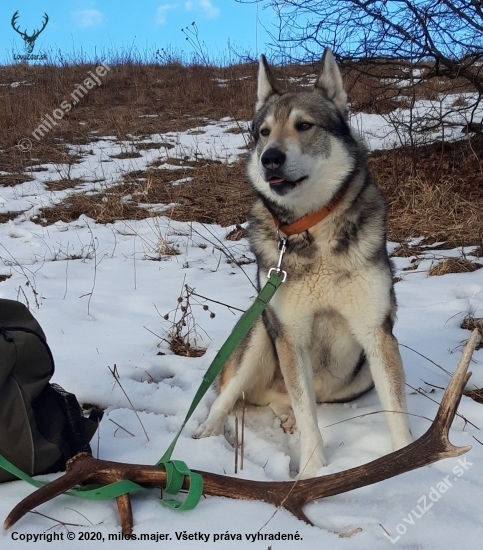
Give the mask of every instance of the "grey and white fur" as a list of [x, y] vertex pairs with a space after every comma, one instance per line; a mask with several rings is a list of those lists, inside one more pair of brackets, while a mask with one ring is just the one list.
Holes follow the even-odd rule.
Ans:
[[322, 69], [311, 92], [281, 93], [264, 56], [260, 60], [256, 110], [252, 126], [254, 145], [248, 165], [248, 175], [257, 197], [249, 217], [248, 238], [258, 266], [258, 286], [266, 284], [268, 269], [276, 266], [278, 258], [277, 231], [272, 214], [285, 226], [327, 205], [345, 189], [342, 198], [326, 218], [299, 234], [289, 236], [282, 266], [288, 275], [263, 314], [226, 364], [218, 380], [219, 393], [206, 420], [197, 431], [197, 438], [222, 433], [227, 415], [244, 392], [246, 402], [256, 405], [270, 405], [285, 431], [299, 430], [301, 447], [299, 478], [315, 477], [327, 462], [324, 456], [322, 438], [317, 422], [316, 403], [343, 402], [353, 400], [375, 386], [388, 421], [394, 451], [412, 442], [405, 399], [405, 378], [397, 341], [393, 333], [396, 309], [391, 266], [386, 247], [386, 209], [384, 201], [368, 170], [365, 149], [349, 127], [347, 99], [338, 67], [330, 50], [326, 48], [322, 61]]

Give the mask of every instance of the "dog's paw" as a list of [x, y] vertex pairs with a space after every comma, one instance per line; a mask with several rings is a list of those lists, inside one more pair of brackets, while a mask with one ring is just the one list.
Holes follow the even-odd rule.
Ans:
[[324, 453], [320, 450], [312, 454], [308, 461], [301, 459], [300, 468], [300, 473], [296, 477], [297, 480], [307, 479], [311, 478], [316, 477], [319, 470], [324, 467], [328, 465], [328, 461], [325, 458]]
[[285, 421], [282, 417], [281, 420], [281, 426], [284, 432], [286, 433], [293, 434], [296, 428], [296, 424], [294, 415], [293, 414], [286, 417]]
[[293, 434], [295, 430], [296, 426], [295, 416], [291, 407], [277, 403], [271, 402], [270, 406], [276, 417], [280, 419], [281, 423], [281, 426], [285, 433]]
[[208, 437], [214, 435], [219, 435], [223, 433], [224, 425], [224, 421], [213, 421], [209, 422], [208, 419], [205, 423], [201, 424], [193, 437], [197, 439], [202, 438]]

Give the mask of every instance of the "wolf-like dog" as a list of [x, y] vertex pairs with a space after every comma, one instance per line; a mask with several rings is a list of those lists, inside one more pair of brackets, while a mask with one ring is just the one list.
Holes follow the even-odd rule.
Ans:
[[226, 364], [218, 379], [219, 394], [205, 422], [199, 427], [196, 437], [222, 433], [227, 415], [244, 392], [246, 402], [256, 405], [270, 405], [285, 431], [299, 430], [301, 443], [299, 478], [314, 477], [327, 463], [323, 453], [322, 437], [317, 423], [316, 404], [351, 401], [375, 386], [387, 416], [394, 451], [412, 442], [405, 397], [405, 378], [397, 341], [393, 333], [396, 309], [391, 265], [386, 248], [386, 209], [384, 201], [367, 168], [365, 148], [349, 128], [347, 99], [339, 69], [330, 50], [326, 48], [322, 60], [322, 69], [311, 92], [281, 93], [264, 56], [260, 58], [256, 110], [252, 126], [254, 144], [247, 171], [257, 197], [250, 214], [247, 232], [251, 248], [257, 260], [259, 288], [265, 284], [269, 269], [278, 265], [280, 237], [286, 239], [286, 250], [281, 263], [287, 277], [260, 318]]

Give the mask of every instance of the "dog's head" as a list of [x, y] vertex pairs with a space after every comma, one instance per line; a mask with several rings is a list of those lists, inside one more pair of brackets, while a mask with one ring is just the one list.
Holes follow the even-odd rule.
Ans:
[[303, 211], [311, 211], [328, 203], [354, 167], [356, 160], [354, 152], [358, 147], [348, 124], [347, 96], [344, 90], [341, 75], [331, 51], [326, 48], [322, 60], [322, 68], [311, 92], [281, 93], [264, 56], [260, 58], [258, 81], [258, 98], [252, 130], [255, 145], [248, 167], [248, 173], [256, 190], [267, 199], [287, 208]]

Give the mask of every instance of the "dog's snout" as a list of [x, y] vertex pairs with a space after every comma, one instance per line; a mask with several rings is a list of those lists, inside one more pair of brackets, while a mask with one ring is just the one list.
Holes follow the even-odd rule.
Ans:
[[261, 158], [261, 162], [263, 166], [267, 169], [271, 170], [275, 170], [281, 167], [285, 163], [286, 157], [285, 153], [276, 148], [271, 148], [264, 152]]

